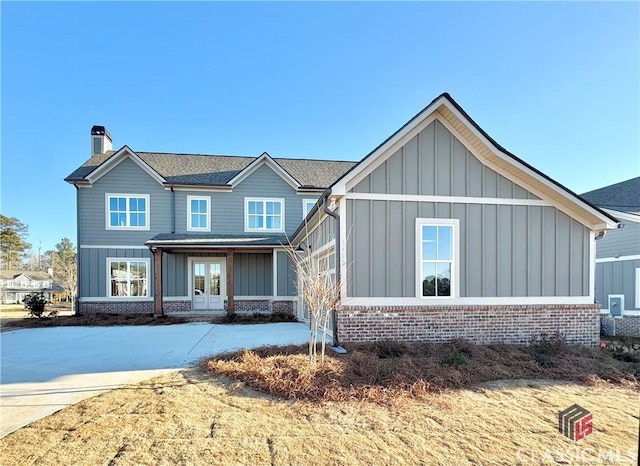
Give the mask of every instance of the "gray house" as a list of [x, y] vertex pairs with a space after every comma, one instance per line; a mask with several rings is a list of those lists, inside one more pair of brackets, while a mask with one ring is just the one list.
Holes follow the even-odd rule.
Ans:
[[582, 195], [586, 199], [602, 208], [620, 220], [620, 229], [607, 232], [605, 236], [597, 242], [596, 253], [596, 273], [595, 294], [597, 302], [601, 304], [601, 326], [604, 334], [610, 334], [640, 336], [640, 176], [632, 179], [591, 191]]
[[25, 270], [0, 270], [0, 304], [20, 304], [28, 294], [42, 292], [48, 301], [53, 293], [60, 293], [62, 290], [60, 286], [53, 281], [52, 269], [48, 272]]
[[136, 152], [126, 146], [112, 152], [110, 136], [102, 126], [92, 128], [93, 156], [65, 180], [77, 187], [79, 263], [79, 312], [213, 312], [223, 310], [286, 310], [305, 320], [308, 315], [297, 297], [296, 276], [283, 246], [290, 242], [304, 251], [308, 260], [320, 259], [336, 281], [341, 297], [331, 331], [334, 342], [380, 340], [448, 340], [460, 337], [479, 342], [526, 343], [542, 334], [562, 333], [569, 341], [595, 345], [599, 336], [599, 306], [594, 304], [595, 239], [605, 230], [617, 228], [616, 218], [581, 198], [499, 146], [446, 94], [440, 96], [358, 163], [274, 158], [265, 153], [256, 158]]

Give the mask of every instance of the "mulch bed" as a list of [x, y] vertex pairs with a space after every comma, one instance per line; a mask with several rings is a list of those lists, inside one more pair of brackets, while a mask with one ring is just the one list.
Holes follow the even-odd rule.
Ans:
[[545, 341], [526, 347], [503, 345], [478, 346], [463, 340], [446, 344], [415, 343], [411, 344], [385, 342], [368, 344], [348, 345], [346, 355], [338, 355], [328, 349], [324, 363], [310, 364], [308, 354], [308, 346], [273, 347], [225, 355], [209, 359], [203, 363], [206, 371], [213, 374], [227, 376], [242, 382], [254, 389], [291, 400], [330, 401], [364, 400], [382, 404], [391, 404], [404, 397], [426, 397], [444, 390], [466, 388], [487, 381], [507, 379], [550, 379], [579, 382], [593, 385], [609, 383], [639, 388], [640, 363], [613, 358], [612, 353], [603, 348], [593, 349], [565, 344], [559, 341]]

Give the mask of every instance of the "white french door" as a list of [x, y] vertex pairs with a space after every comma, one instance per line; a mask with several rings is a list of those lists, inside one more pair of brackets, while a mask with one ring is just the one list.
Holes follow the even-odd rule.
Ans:
[[222, 310], [224, 307], [224, 291], [225, 287], [224, 266], [224, 259], [208, 259], [206, 260], [194, 260], [192, 264], [192, 283], [193, 291], [192, 310]]

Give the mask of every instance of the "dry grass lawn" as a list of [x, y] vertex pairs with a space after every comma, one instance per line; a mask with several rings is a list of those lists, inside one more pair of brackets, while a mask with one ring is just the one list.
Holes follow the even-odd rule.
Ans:
[[[23, 428], [0, 440], [2, 464], [75, 465], [169, 465], [206, 464], [239, 465], [408, 465], [421, 464], [463, 465], [498, 464], [636, 464], [638, 425], [638, 392], [632, 389], [606, 384], [595, 386], [540, 380], [495, 381], [467, 389], [434, 394], [426, 399], [398, 402], [391, 407], [369, 402], [331, 402], [319, 403], [283, 401], [254, 391], [237, 382], [208, 375], [197, 368], [163, 376], [138, 385], [116, 390], [82, 402]], [[577, 444], [557, 433], [557, 412], [576, 402], [594, 414], [594, 433]]]
[[[352, 347], [348, 355], [333, 357], [328, 370], [306, 370], [298, 355], [300, 348], [268, 349], [216, 358], [190, 370], [173, 373], [133, 386], [115, 390], [70, 407], [19, 430], [0, 440], [2, 464], [155, 465], [193, 464], [250, 465], [402, 465], [636, 464], [640, 420], [638, 412], [638, 361], [613, 359], [606, 350], [585, 351], [547, 344], [527, 349], [508, 347], [474, 347], [463, 341], [448, 345], [399, 346], [392, 344]], [[577, 443], [557, 433], [557, 413], [576, 402], [593, 413], [594, 433]], [[281, 398], [253, 390], [249, 384], [281, 394]], [[437, 370], [440, 379], [428, 379], [429, 370]], [[244, 382], [223, 377], [217, 373], [226, 372]], [[341, 364], [349, 370], [340, 374]], [[499, 373], [515, 379], [506, 381]]]

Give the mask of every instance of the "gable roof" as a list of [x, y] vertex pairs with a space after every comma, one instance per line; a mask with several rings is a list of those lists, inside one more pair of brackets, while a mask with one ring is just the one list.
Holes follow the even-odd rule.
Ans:
[[17, 279], [21, 276], [25, 276], [27, 278], [31, 280], [44, 281], [51, 281], [54, 279], [47, 272], [39, 271], [15, 270], [0, 270], [0, 279], [7, 280], [12, 280]]
[[[301, 188], [318, 189], [324, 189], [345, 172], [354, 166], [356, 162], [324, 160], [273, 158], [265, 153], [259, 157], [220, 155], [188, 154], [148, 152], [134, 152], [127, 148], [156, 173], [168, 185], [221, 186], [228, 186], [231, 181], [238, 176], [254, 162], [266, 156], [276, 163], [285, 173], [296, 181]], [[68, 183], [86, 182], [90, 176], [123, 151], [124, 147], [118, 151], [110, 151], [106, 153], [94, 155], [65, 179]]]
[[469, 149], [482, 163], [494, 169], [513, 181], [527, 188], [542, 199], [546, 200], [560, 210], [593, 229], [617, 228], [617, 219], [530, 165], [500, 145], [477, 124], [447, 92], [437, 97], [423, 109], [361, 160], [358, 164], [344, 174], [329, 188], [337, 195], [344, 195], [354, 184], [393, 154], [396, 150], [407, 142], [428, 124], [437, 119]]
[[631, 213], [640, 213], [640, 177], [636, 177], [631, 179], [590, 191], [581, 195], [590, 202], [602, 208]]

